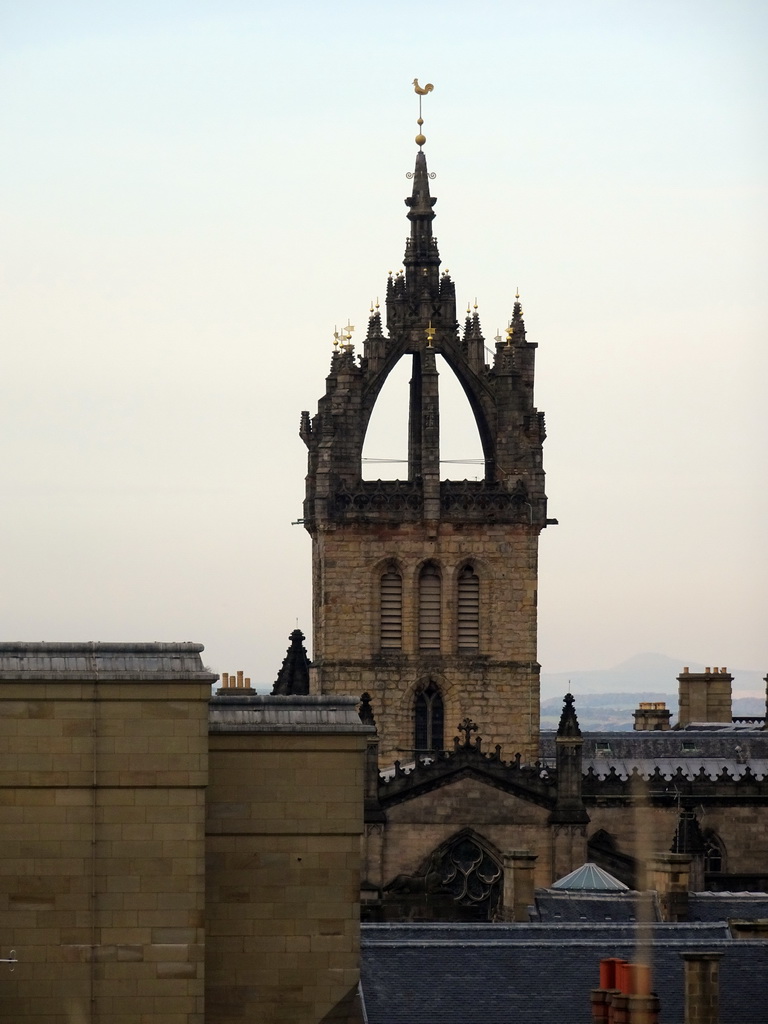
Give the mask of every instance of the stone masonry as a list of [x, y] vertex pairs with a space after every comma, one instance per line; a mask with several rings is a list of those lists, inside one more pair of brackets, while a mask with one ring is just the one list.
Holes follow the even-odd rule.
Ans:
[[199, 644], [4, 644], [0, 646], [0, 834], [4, 846], [0, 888], [0, 938], [5, 952], [14, 947], [19, 961], [0, 986], [0, 1019], [45, 1024], [98, 1020], [102, 1024], [203, 1024], [204, 850], [205, 787], [207, 782], [207, 705], [213, 676], [202, 668]]
[[371, 728], [360, 723], [354, 698], [299, 696], [241, 697], [231, 690], [219, 690], [211, 705], [210, 772], [207, 813], [206, 950], [206, 1024], [258, 1024], [334, 1022], [346, 1024], [363, 1019], [356, 1000], [359, 975], [359, 899], [364, 768], [363, 754]]

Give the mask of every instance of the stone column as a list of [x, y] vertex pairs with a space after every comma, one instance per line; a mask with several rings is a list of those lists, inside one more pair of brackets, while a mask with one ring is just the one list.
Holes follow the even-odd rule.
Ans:
[[506, 921], [529, 921], [528, 908], [534, 901], [534, 863], [537, 857], [528, 851], [516, 851], [503, 853], [503, 885], [502, 918]]
[[719, 1024], [719, 964], [722, 954], [717, 952], [685, 952], [680, 954], [685, 964], [685, 1009], [684, 1024]]

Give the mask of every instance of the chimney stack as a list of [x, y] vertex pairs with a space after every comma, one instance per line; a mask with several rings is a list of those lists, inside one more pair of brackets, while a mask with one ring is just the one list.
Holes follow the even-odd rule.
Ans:
[[722, 954], [717, 952], [684, 952], [680, 954], [685, 963], [685, 1009], [684, 1024], [719, 1024], [719, 964]]
[[692, 673], [686, 666], [678, 677], [679, 693], [678, 728], [683, 728], [691, 723], [732, 723], [732, 677], [725, 667], [706, 668], [703, 673]]
[[665, 731], [670, 729], [671, 712], [666, 706], [666, 702], [640, 702], [638, 708], [633, 713], [635, 731]]

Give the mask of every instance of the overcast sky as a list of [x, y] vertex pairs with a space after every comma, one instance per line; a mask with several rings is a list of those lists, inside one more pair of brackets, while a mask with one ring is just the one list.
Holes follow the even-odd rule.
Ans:
[[[0, 4], [0, 108], [3, 277], [0, 404], [3, 483], [0, 619], [7, 640], [197, 640], [214, 671], [244, 670], [262, 685], [273, 682], [295, 623], [310, 633], [310, 539], [300, 525], [307, 452], [296, 434], [301, 409], [315, 411], [329, 365], [334, 326], [351, 321], [362, 335], [370, 301], [384, 294], [387, 271], [401, 267], [418, 108], [410, 80], [435, 83], [423, 111], [440, 249], [462, 303], [476, 299], [488, 344], [508, 320], [519, 285], [530, 340], [538, 343], [536, 400], [549, 426], [545, 451], [550, 515], [560, 522], [541, 537], [539, 658], [546, 672], [608, 667], [642, 651], [656, 651], [689, 661], [768, 671], [767, 589], [766, 214], [766, 4], [736, 0], [586, 0], [290, 3], [267, 0], [3, 0]], [[477, 445], [457, 403], [443, 457], [471, 460]], [[367, 444], [370, 457], [399, 458], [402, 433], [395, 411]], [[477, 466], [448, 466], [446, 476], [475, 476]]]

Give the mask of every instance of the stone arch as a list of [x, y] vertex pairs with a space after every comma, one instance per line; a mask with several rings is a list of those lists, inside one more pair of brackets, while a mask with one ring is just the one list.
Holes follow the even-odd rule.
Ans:
[[[485, 460], [485, 479], [494, 479], [495, 475], [496, 426], [495, 401], [490, 389], [466, 364], [466, 359], [457, 341], [454, 345], [447, 343], [441, 346], [440, 353], [459, 382], [467, 398], [475, 420]], [[406, 355], [419, 355], [411, 348], [408, 340], [404, 339], [401, 343], [394, 345], [381, 369], [374, 379], [368, 382], [362, 397], [360, 412], [360, 459], [374, 408], [385, 383], [397, 364]]]

